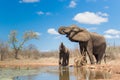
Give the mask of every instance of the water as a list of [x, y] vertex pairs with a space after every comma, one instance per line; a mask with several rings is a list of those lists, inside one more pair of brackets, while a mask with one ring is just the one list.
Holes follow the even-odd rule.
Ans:
[[52, 67], [42, 67], [35, 69], [28, 69], [30, 70], [26, 69], [0, 69], [0, 80], [91, 80], [104, 79], [102, 80], [110, 79], [110, 73], [102, 71], [96, 71], [83, 68], [69, 67], [56, 67], [50, 66]]

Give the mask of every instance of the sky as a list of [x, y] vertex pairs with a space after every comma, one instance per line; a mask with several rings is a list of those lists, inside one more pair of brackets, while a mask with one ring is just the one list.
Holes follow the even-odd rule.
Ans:
[[71, 49], [77, 47], [78, 45], [77, 43], [69, 41], [64, 35], [61, 35], [57, 32], [59, 27], [62, 26], [69, 26], [73, 24], [77, 25], [77, 26], [85, 28], [89, 31], [92, 32], [96, 32], [104, 36], [106, 39], [108, 46], [110, 45], [114, 45], [119, 46], [120, 44], [120, 9], [119, 11], [120, 5], [120, 0], [0, 0], [0, 40], [4, 41], [8, 41], [8, 36], [12, 30], [17, 30], [18, 34], [18, 39], [21, 40], [22, 38], [23, 33], [26, 31], [33, 31], [37, 33], [39, 37], [39, 40], [31, 40], [26, 43], [26, 46], [30, 44], [34, 44], [40, 51], [49, 51], [58, 50], [60, 43], [63, 42], [66, 46], [67, 47]]

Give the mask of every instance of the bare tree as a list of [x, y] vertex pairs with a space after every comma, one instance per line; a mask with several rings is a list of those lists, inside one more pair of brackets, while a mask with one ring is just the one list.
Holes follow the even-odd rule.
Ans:
[[4, 42], [0, 42], [0, 52], [1, 56], [0, 57], [1, 57], [1, 61], [5, 60], [4, 59], [5, 52], [6, 53], [8, 53], [8, 48], [9, 50], [8, 44]]
[[23, 40], [20, 42], [18, 41], [17, 36], [17, 31], [14, 30], [10, 32], [9, 38], [9, 42], [12, 46], [15, 52], [15, 59], [20, 59], [18, 57], [18, 53], [22, 48], [25, 43], [26, 42], [32, 39], [38, 39], [38, 34], [36, 32], [30, 31], [25, 32], [23, 36]]

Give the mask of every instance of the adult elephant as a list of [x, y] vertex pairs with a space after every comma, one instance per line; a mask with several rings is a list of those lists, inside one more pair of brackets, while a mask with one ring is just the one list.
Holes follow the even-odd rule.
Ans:
[[69, 65], [69, 56], [70, 52], [69, 51], [62, 42], [59, 47], [59, 65], [65, 66]]
[[90, 59], [91, 64], [94, 64], [95, 63], [93, 55], [95, 56], [96, 60], [97, 63], [101, 63], [102, 58], [105, 52], [106, 46], [106, 42], [104, 37], [96, 33], [90, 32], [83, 28], [81, 28], [75, 25], [70, 25], [72, 26], [64, 27], [66, 26], [61, 26], [58, 30], [59, 33], [63, 35], [67, 35], [65, 36], [68, 37], [70, 41], [74, 42], [78, 42], [80, 46], [80, 50], [82, 55], [86, 55], [85, 54], [86, 51]]

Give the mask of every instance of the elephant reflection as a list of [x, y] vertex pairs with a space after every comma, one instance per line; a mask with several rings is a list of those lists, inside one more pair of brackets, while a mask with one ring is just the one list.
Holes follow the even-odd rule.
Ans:
[[69, 73], [69, 67], [59, 67], [59, 80], [70, 80]]
[[70, 54], [69, 50], [65, 47], [63, 43], [62, 42], [59, 48], [59, 65], [65, 66], [69, 65], [69, 54]]
[[100, 79], [109, 79], [110, 77], [110, 73], [103, 71], [96, 71], [84, 68], [80, 67], [82, 68], [78, 67], [75, 67], [74, 69], [74, 73], [77, 79], [78, 80], [87, 80]]

